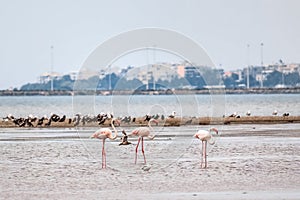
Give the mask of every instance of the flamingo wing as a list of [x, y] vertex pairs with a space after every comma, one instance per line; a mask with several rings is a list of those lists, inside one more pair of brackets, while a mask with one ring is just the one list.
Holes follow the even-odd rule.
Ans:
[[208, 131], [204, 130], [199, 130], [194, 136], [194, 137], [199, 139], [202, 140], [209, 140], [211, 137], [210, 133]]
[[143, 137], [145, 136], [149, 136], [150, 132], [150, 129], [147, 127], [141, 127], [134, 129], [131, 133], [131, 135], [139, 136]]
[[104, 139], [108, 137], [108, 136], [112, 134], [111, 130], [107, 128], [102, 128], [98, 130], [91, 136], [93, 138]]

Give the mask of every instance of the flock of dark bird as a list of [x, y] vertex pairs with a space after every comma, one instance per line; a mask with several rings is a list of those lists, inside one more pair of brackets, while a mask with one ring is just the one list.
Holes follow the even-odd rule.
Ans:
[[108, 114], [101, 113], [96, 116], [84, 115], [76, 114], [74, 118], [67, 118], [64, 114], [61, 118], [60, 116], [56, 114], [52, 114], [49, 118], [46, 116], [39, 118], [30, 114], [28, 117], [24, 118], [23, 117], [17, 118], [10, 114], [2, 119], [4, 120], [2, 121], [9, 121], [13, 122], [16, 126], [21, 127], [48, 127], [54, 122], [64, 123], [71, 124], [73, 123], [74, 126], [78, 126], [81, 122], [82, 125], [86, 125], [87, 123], [94, 122], [98, 123], [99, 125], [104, 124], [104, 123], [107, 119], [111, 119], [113, 116], [109, 114]]
[[69, 124], [73, 123], [72, 122], [72, 119], [67, 119], [66, 115], [63, 115], [61, 118], [60, 116], [56, 114], [52, 114], [49, 118], [45, 116], [44, 116], [41, 118], [35, 117], [37, 116], [29, 115], [28, 117], [24, 118], [23, 117], [17, 118], [10, 114], [7, 117], [3, 118], [3, 121], [12, 121], [16, 126], [23, 127], [48, 127], [50, 126], [52, 122], [66, 122]]
[[[65, 123], [76, 126], [81, 125], [83, 126], [89, 123], [97, 123], [99, 126], [105, 124], [106, 120], [109, 120], [113, 118], [113, 114], [109, 113], [105, 113], [101, 112], [101, 113], [95, 116], [91, 115], [85, 115], [77, 114], [72, 118], [67, 118], [66, 115], [60, 116], [56, 114], [52, 114], [49, 118], [46, 116], [39, 118], [30, 114], [28, 117], [23, 117], [17, 118], [10, 114], [2, 119], [4, 121], [9, 121], [13, 122], [16, 126], [21, 127], [49, 127], [54, 122], [58, 122]], [[170, 115], [166, 116], [157, 114], [154, 115], [146, 114], [143, 119], [146, 123], [150, 121], [150, 119], [160, 120], [164, 121], [167, 118], [175, 118], [176, 113], [174, 110]], [[127, 116], [118, 118], [122, 123], [128, 124], [136, 122], [136, 117]], [[241, 116], [235, 112], [228, 116], [229, 117], [240, 118]], [[278, 114], [277, 110], [274, 110], [272, 114], [273, 116], [277, 116]], [[290, 114], [288, 113], [283, 113], [282, 116], [287, 118]], [[251, 116], [251, 112], [247, 111], [245, 116]]]
[[[29, 116], [24, 118], [24, 117], [17, 118], [10, 114], [3, 118], [3, 121], [8, 121], [13, 122], [16, 126], [21, 127], [49, 127], [54, 122], [73, 124], [74, 126], [83, 125], [83, 126], [89, 123], [97, 123], [98, 125], [102, 125], [108, 120], [112, 119], [113, 115], [109, 113], [105, 113], [101, 112], [101, 113], [95, 116], [89, 115], [85, 115], [77, 114], [72, 118], [67, 118], [66, 115], [60, 116], [56, 114], [51, 114], [51, 116], [50, 117], [44, 116], [40, 118], [36, 116], [30, 115]], [[152, 116], [148, 114], [144, 116], [144, 121], [147, 122], [151, 120], [149, 119], [159, 119], [164, 120], [166, 116], [157, 114]], [[124, 117], [119, 118], [120, 121], [127, 124], [133, 123], [136, 121], [136, 117], [126, 116]], [[171, 114], [169, 117], [174, 118], [175, 116]]]

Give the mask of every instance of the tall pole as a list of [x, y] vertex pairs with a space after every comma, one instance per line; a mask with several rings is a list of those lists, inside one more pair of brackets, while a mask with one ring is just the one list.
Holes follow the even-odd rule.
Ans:
[[149, 90], [149, 78], [148, 80], [149, 72], [149, 49], [147, 46], [146, 50], [146, 54], [147, 58], [146, 57], [147, 61], [147, 66], [146, 81], [146, 90]]
[[155, 53], [156, 48], [155, 50], [156, 46], [154, 44], [153, 47], [153, 63], [152, 67], [153, 73], [153, 90], [156, 90], [155, 80], [156, 70], [154, 67], [155, 67], [155, 61], [156, 57], [155, 59], [156, 54], [155, 56], [156, 51]]
[[262, 42], [261, 44], [261, 66], [263, 66], [263, 48], [264, 44]]
[[247, 44], [247, 88], [249, 89], [250, 84], [249, 79], [249, 66], [250, 64], [249, 65], [250, 61], [249, 63], [250, 57], [249, 59], [250, 50], [250, 46], [251, 45]]
[[[262, 41], [260, 45], [261, 45], [261, 67], [263, 67], [263, 48], [264, 44]], [[262, 74], [261, 77], [261, 81], [260, 79], [261, 83], [261, 88], [263, 88], [263, 78], [264, 78]]]
[[52, 88], [50, 88], [52, 92], [54, 88], [53, 85], [53, 72], [54, 58], [54, 52], [53, 54], [54, 49], [53, 45], [51, 45], [50, 50], [50, 68], [51, 66], [50, 73], [51, 87]]
[[152, 69], [153, 83], [153, 90], [156, 90], [155, 79], [155, 68], [154, 70], [155, 65], [153, 63], [152, 65]]
[[282, 72], [282, 87], [286, 87], [285, 86], [284, 73], [283, 64], [282, 62], [281, 66]]
[[109, 87], [108, 88], [110, 92], [112, 87], [111, 82], [111, 65], [109, 65]]
[[284, 78], [284, 73], [282, 69], [282, 86], [285, 87], [285, 84], [284, 81], [285, 83]]

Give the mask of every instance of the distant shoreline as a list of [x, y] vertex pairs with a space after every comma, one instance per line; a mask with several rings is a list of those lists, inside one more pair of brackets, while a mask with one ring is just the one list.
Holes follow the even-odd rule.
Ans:
[[282, 94], [300, 94], [300, 87], [296, 87], [292, 88], [248, 88], [250, 89], [245, 88], [223, 89], [213, 88], [215, 89], [198, 89], [192, 90], [184, 89], [180, 89], [170, 90], [172, 89], [164, 90], [135, 90], [137, 91], [129, 90], [110, 90], [112, 91], [104, 90], [98, 90], [70, 91], [59, 90], [49, 91], [32, 90], [28, 91], [22, 90], [0, 90], [0, 96], [62, 96], [85, 95], [101, 95], [105, 96], [110, 95], [170, 95], [174, 94], [178, 95], [195, 94], [219, 94], [217, 93], [224, 94]]

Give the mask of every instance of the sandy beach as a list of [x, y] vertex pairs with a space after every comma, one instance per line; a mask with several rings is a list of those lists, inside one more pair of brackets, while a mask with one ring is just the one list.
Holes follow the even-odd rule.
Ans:
[[258, 125], [244, 124], [246, 125], [234, 125], [218, 126], [221, 136], [215, 137], [216, 143], [208, 148], [208, 169], [200, 169], [201, 142], [191, 137], [198, 128], [208, 129], [208, 126], [193, 126], [156, 128], [157, 136], [153, 141], [145, 139], [145, 151], [147, 160], [146, 169], [140, 151], [136, 166], [134, 161], [136, 138], [129, 138], [133, 145], [123, 146], [118, 146], [120, 140], [106, 142], [107, 160], [108, 169], [101, 169], [101, 141], [88, 138], [94, 129], [12, 129], [0, 129], [0, 146], [1, 152], [0, 173], [1, 199], [298, 199], [300, 195], [300, 139], [300, 124]]

